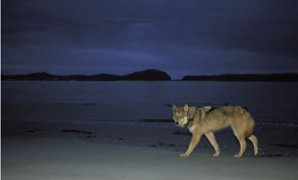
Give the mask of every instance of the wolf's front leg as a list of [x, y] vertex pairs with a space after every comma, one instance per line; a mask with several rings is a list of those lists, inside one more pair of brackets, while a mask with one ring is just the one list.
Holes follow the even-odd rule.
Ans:
[[213, 132], [208, 132], [210, 133], [205, 133], [205, 135], [213, 147], [215, 151], [215, 155], [214, 153], [213, 157], [218, 157], [220, 155], [220, 151], [219, 146], [216, 140]]
[[188, 148], [186, 152], [182, 154], [180, 154], [180, 158], [181, 157], [187, 158], [193, 151], [196, 146], [199, 142], [201, 138], [202, 134], [200, 133], [193, 133], [193, 135], [190, 143]]

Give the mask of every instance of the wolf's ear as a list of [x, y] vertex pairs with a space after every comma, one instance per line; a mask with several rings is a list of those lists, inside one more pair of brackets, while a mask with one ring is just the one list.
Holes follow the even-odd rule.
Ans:
[[178, 107], [174, 104], [172, 104], [172, 108], [175, 109]]
[[188, 111], [189, 107], [187, 103], [184, 107], [184, 111]]

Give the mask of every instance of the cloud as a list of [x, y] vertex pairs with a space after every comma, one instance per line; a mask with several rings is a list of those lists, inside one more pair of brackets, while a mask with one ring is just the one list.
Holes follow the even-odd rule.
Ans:
[[136, 37], [138, 42], [151, 41], [158, 43], [166, 42], [173, 43], [181, 43], [184, 45], [192, 45], [225, 48], [240, 48], [245, 50], [276, 54], [284, 56], [297, 56], [298, 51], [296, 51], [298, 38], [295, 33], [298, 28], [297, 22], [298, 18], [296, 13], [294, 1], [261, 1], [233, 1], [223, 2], [219, 0], [207, 1], [191, 1], [187, 2], [175, 1], [157, 1], [147, 2], [131, 0], [123, 2], [121, 1], [100, 1], [88, 0], [83, 3], [78, 0], [64, 0], [42, 1], [30, 0], [25, 2], [20, 0], [4, 0], [3, 23], [4, 40], [7, 43], [19, 40], [29, 41], [38, 37], [41, 42], [45, 39], [35, 36], [35, 34], [46, 34], [42, 37], [46, 39], [58, 36], [66, 42], [70, 43], [79, 42], [84, 44], [101, 45], [111, 44], [112, 45], [119, 44], [124, 46], [126, 42], [136, 41]]
[[[241, 1], [237, 0], [224, 1], [218, 0], [201, 1], [193, 0], [184, 1], [174, 0], [156, 0], [148, 1], [130, 0], [126, 1], [108, 0], [97, 1], [93, 0], [55, 0], [49, 1], [29, 0], [25, 1], [19, 0], [2, 0], [2, 44], [5, 65], [13, 61], [17, 64], [23, 65], [35, 59], [39, 59], [40, 63], [45, 65], [52, 64], [62, 67], [59, 63], [77, 65], [76, 61], [81, 63], [85, 62], [85, 66], [101, 63], [107, 68], [120, 64], [119, 66], [136, 68], [150, 66], [166, 68], [170, 67], [177, 68], [168, 64], [184, 65], [180, 61], [186, 61], [189, 69], [203, 66], [211, 72], [218, 68], [210, 68], [212, 64], [220, 64], [225, 71], [233, 71], [236, 69], [226, 65], [232, 59], [240, 65], [248, 64], [251, 69], [263, 69], [258, 65], [268, 63], [272, 70], [286, 69], [287, 63], [291, 70], [294, 61], [298, 56], [298, 37], [296, 33], [298, 29], [298, 19], [295, 7], [295, 1], [271, 0], [245, 0]], [[203, 63], [196, 63], [198, 58]], [[272, 66], [284, 64], [276, 68]], [[48, 51], [39, 51], [44, 48]], [[14, 54], [24, 54], [22, 56]], [[297, 70], [297, 65], [293, 65]]]

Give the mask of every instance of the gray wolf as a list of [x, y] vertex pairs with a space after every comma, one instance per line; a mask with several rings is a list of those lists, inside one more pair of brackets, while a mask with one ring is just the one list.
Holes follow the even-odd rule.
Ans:
[[253, 131], [255, 123], [254, 120], [248, 111], [244, 108], [240, 106], [233, 106], [229, 105], [218, 107], [205, 106], [201, 107], [184, 105], [183, 106], [179, 106], [172, 104], [173, 115], [173, 119], [178, 126], [186, 128], [192, 133], [192, 138], [189, 145], [188, 150], [184, 153], [180, 154], [180, 157], [187, 157], [191, 154], [203, 135], [205, 135], [215, 150], [214, 157], [218, 157], [220, 155], [220, 151], [219, 146], [215, 138], [214, 133], [215, 132], [222, 129], [227, 127], [231, 127], [235, 135], [238, 140], [240, 145], [240, 149], [239, 153], [234, 155], [234, 157], [238, 158], [242, 157], [245, 151], [247, 146], [246, 141], [246, 137], [252, 142], [254, 150], [254, 155], [258, 155], [258, 141], [257, 136], [253, 135]]

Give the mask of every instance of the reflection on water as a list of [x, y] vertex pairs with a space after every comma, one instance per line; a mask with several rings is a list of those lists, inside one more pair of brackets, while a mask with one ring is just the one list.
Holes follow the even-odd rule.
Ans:
[[171, 82], [2, 82], [2, 120], [31, 121], [78, 121], [82, 122], [109, 120], [129, 120], [152, 119], [171, 119], [171, 108], [166, 104], [178, 103], [206, 104], [221, 105], [226, 103], [245, 106], [250, 110], [257, 121], [298, 121], [298, 116], [296, 112], [298, 96], [298, 83], [294, 82], [287, 83], [285, 82], [176, 82]]

